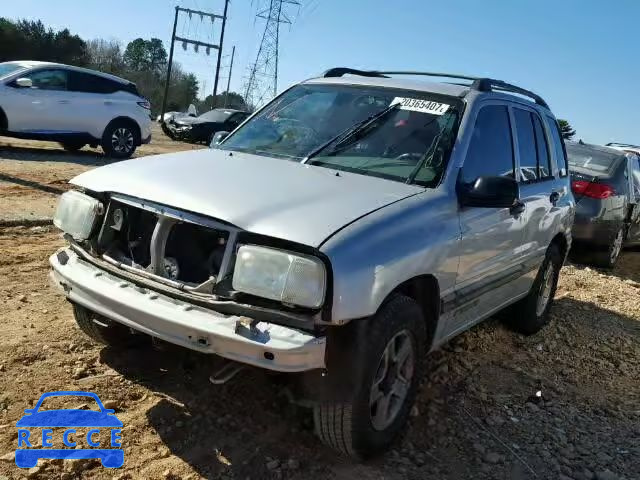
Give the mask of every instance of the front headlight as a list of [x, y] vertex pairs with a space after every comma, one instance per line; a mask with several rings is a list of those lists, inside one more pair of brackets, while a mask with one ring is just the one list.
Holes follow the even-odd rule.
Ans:
[[91, 232], [95, 224], [96, 218], [103, 212], [103, 206], [101, 202], [94, 198], [77, 191], [68, 191], [61, 195], [57, 207], [53, 220], [54, 225], [66, 233], [70, 234], [75, 240], [82, 241], [88, 239]]
[[321, 306], [324, 299], [326, 287], [326, 272], [325, 267], [321, 260], [317, 258], [272, 248], [250, 245], [244, 245], [239, 248], [232, 281], [233, 288], [238, 291], [290, 304], [311, 308], [317, 308]]

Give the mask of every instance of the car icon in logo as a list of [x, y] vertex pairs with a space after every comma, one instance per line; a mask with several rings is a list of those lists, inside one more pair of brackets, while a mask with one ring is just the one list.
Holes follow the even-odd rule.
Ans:
[[[19, 419], [16, 425], [18, 429], [18, 447], [15, 453], [15, 462], [18, 467], [29, 468], [36, 466], [39, 458], [56, 459], [100, 459], [104, 467], [113, 468], [120, 468], [124, 462], [123, 449], [114, 447], [121, 447], [121, 428], [123, 424], [114, 414], [114, 410], [105, 408], [98, 396], [93, 392], [73, 391], [58, 391], [45, 393], [41, 396], [34, 408], [25, 410], [26, 415]], [[59, 396], [89, 397], [94, 399], [101, 411], [75, 409], [62, 409], [38, 411], [46, 398]], [[75, 448], [76, 442], [72, 441], [71, 436], [77, 433], [75, 428], [90, 428], [86, 434], [86, 441], [88, 445], [96, 448]], [[67, 448], [53, 448], [52, 428], [61, 427], [65, 428], [62, 438], [63, 443]], [[100, 434], [101, 429], [110, 429], [110, 448], [102, 448], [99, 442], [94, 439]], [[38, 441], [32, 435], [30, 428], [42, 428], [42, 437], [41, 448], [19, 448], [22, 447], [35, 447]]]

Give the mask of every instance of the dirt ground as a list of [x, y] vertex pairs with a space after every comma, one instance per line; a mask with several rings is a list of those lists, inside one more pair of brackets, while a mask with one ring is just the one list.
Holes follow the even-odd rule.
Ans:
[[[72, 153], [66, 152], [58, 143], [15, 139], [6, 137], [0, 137], [0, 225], [23, 224], [25, 218], [35, 224], [42, 223], [53, 215], [57, 196], [69, 188], [67, 184], [68, 180], [89, 169], [107, 164], [114, 161], [103, 156], [101, 149], [93, 149], [87, 146], [78, 152]], [[173, 141], [164, 135], [158, 126], [154, 125], [152, 136], [152, 143], [138, 148], [134, 157], [138, 157], [184, 150], [204, 148], [201, 146]]]
[[[324, 448], [314, 436], [308, 410], [288, 403], [277, 378], [249, 368], [225, 386], [209, 384], [213, 358], [176, 349], [114, 350], [93, 343], [76, 328], [70, 306], [48, 285], [48, 256], [64, 243], [55, 228], [16, 221], [23, 224], [0, 226], [0, 457], [0, 480], [25, 478], [168, 479], [338, 479], [342, 480], [405, 479], [530, 479], [591, 480], [640, 479], [640, 251], [626, 251], [613, 272], [605, 272], [574, 265], [564, 266], [550, 324], [541, 333], [524, 338], [492, 319], [467, 332], [430, 357], [428, 371], [404, 439], [388, 454], [364, 464], [353, 463]], [[16, 422], [44, 391], [85, 390], [96, 392], [123, 422], [124, 467], [118, 470], [104, 469], [98, 461], [41, 461], [33, 470], [19, 470], [12, 461], [17, 442]], [[46, 218], [57, 193], [70, 176], [104, 162], [95, 152], [76, 155], [30, 147], [0, 148], [0, 215], [34, 213], [26, 218]], [[183, 148], [166, 141], [140, 150]]]

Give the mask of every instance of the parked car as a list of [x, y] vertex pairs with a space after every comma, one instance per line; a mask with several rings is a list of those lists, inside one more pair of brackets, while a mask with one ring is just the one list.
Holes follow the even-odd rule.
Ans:
[[105, 155], [120, 159], [129, 158], [140, 144], [151, 142], [150, 103], [140, 95], [135, 84], [124, 79], [92, 70], [48, 62], [17, 61], [0, 63], [0, 134], [6, 136], [59, 142], [67, 151], [76, 151], [88, 144], [94, 147], [101, 145]]
[[322, 441], [343, 453], [363, 459], [387, 448], [404, 428], [422, 378], [424, 355], [484, 319], [508, 307], [511, 326], [528, 335], [546, 325], [562, 263], [571, 244], [571, 227], [575, 206], [569, 183], [564, 145], [556, 120], [544, 100], [534, 93], [498, 80], [451, 76], [455, 81], [470, 80], [469, 85], [412, 81], [393, 76], [393, 72], [369, 72], [339, 68], [289, 88], [234, 131], [216, 148], [169, 154], [106, 166], [84, 173], [70, 181], [81, 190], [62, 194], [54, 220], [70, 243], [50, 257], [52, 279], [74, 305], [76, 322], [94, 340], [121, 347], [133, 340], [130, 329], [204, 353], [219, 355], [233, 361], [212, 376], [214, 383], [225, 382], [244, 365], [288, 373], [294, 391], [313, 405], [316, 430]]
[[173, 134], [175, 139], [192, 142], [204, 142], [210, 144], [215, 134], [220, 131], [232, 131], [248, 117], [249, 113], [237, 110], [218, 108], [205, 113], [197, 117], [175, 117], [169, 121], [168, 125]]
[[612, 148], [582, 143], [567, 142], [567, 150], [571, 174], [572, 188], [577, 205], [573, 233], [575, 256], [578, 260], [586, 259], [595, 265], [613, 269], [625, 242], [633, 243], [640, 241], [640, 208], [638, 204], [640, 199], [640, 168], [637, 155]]
[[[195, 114], [191, 115], [185, 112], [171, 111], [169, 112], [165, 112], [164, 117], [164, 121], [167, 122], [175, 118], [179, 118], [191, 116], [195, 117]], [[158, 115], [156, 119], [157, 122], [161, 124], [163, 115]]]

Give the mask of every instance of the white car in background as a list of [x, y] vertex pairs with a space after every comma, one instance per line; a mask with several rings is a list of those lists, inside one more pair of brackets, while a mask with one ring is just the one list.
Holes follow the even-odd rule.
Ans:
[[100, 145], [107, 156], [122, 159], [131, 157], [139, 145], [151, 142], [151, 126], [150, 103], [140, 95], [135, 84], [125, 79], [91, 70], [61, 64], [31, 61], [0, 62], [0, 135], [22, 138], [60, 142], [67, 151], [76, 151], [88, 144], [94, 147]]

